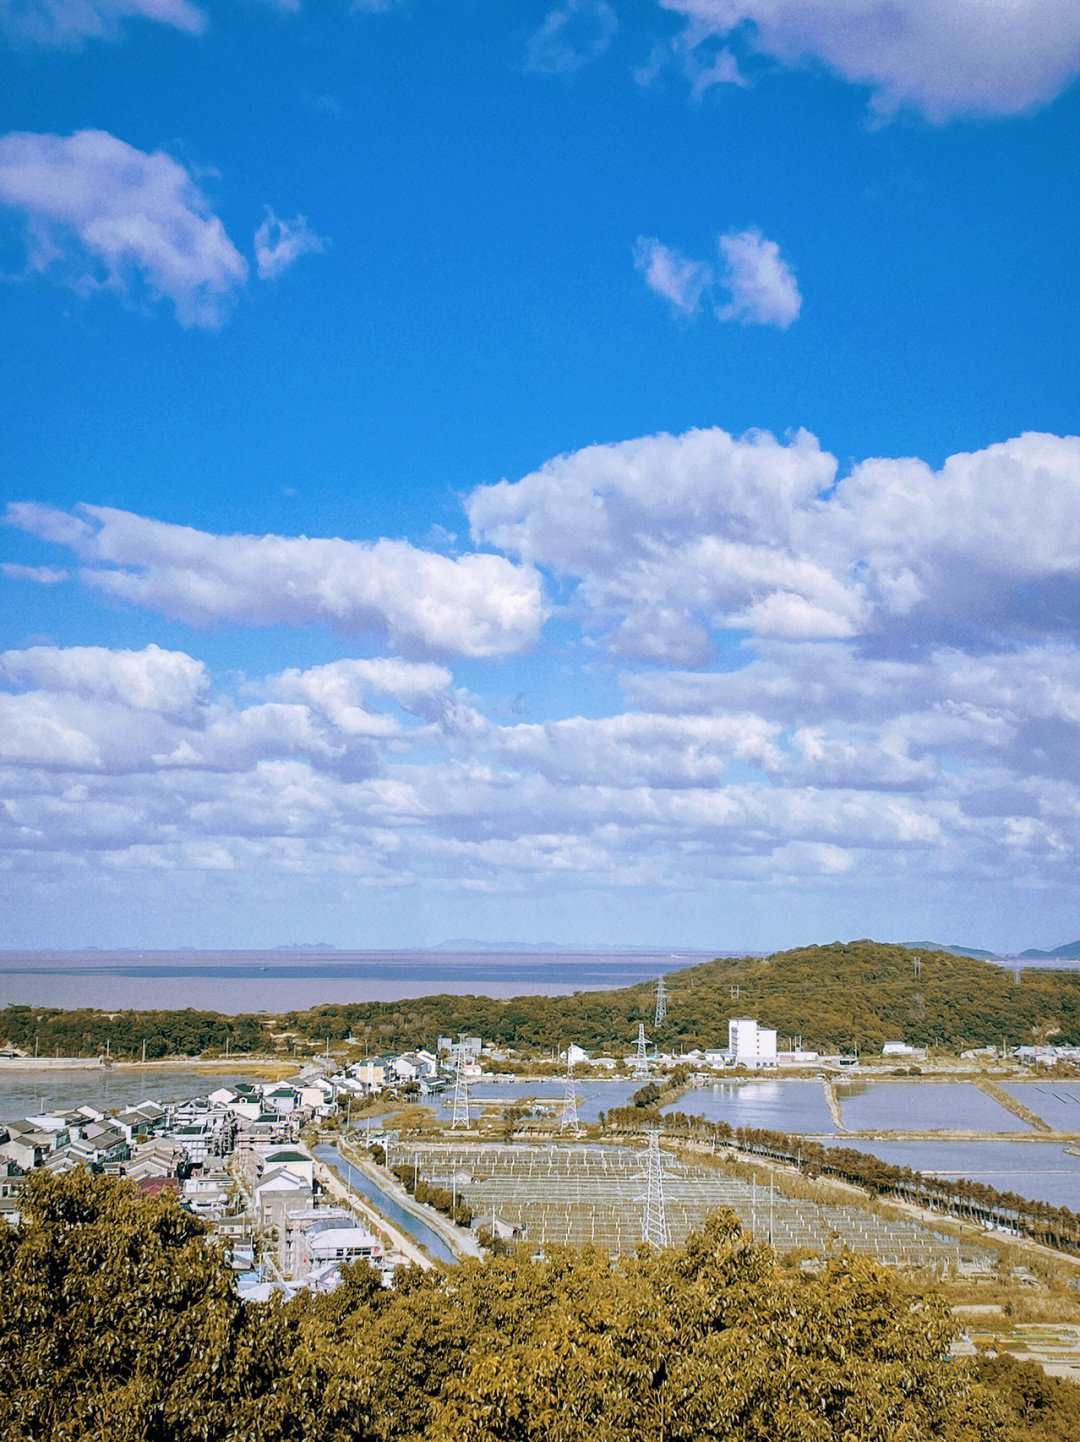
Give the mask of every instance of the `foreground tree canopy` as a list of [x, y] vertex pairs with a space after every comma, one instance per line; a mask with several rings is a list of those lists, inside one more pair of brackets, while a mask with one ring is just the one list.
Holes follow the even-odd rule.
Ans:
[[26, 1185], [22, 1226], [0, 1232], [0, 1437], [33, 1442], [106, 1438], [113, 1442], [458, 1442], [676, 1442], [707, 1438], [732, 1442], [914, 1442], [1012, 1439], [1035, 1417], [1049, 1430], [1073, 1408], [1074, 1389], [1058, 1392], [1000, 1366], [994, 1378], [945, 1357], [952, 1328], [942, 1300], [911, 1296], [888, 1271], [851, 1258], [834, 1261], [816, 1278], [782, 1270], [769, 1249], [748, 1244], [731, 1214], [719, 1213], [682, 1249], [612, 1260], [599, 1250], [560, 1251], [541, 1261], [506, 1255], [448, 1271], [399, 1273], [397, 1289], [386, 1293], [366, 1265], [350, 1268], [340, 1289], [329, 1295], [247, 1307], [237, 1300], [228, 1267], [194, 1221], [166, 1198], [137, 1197], [128, 1183], [75, 1172], [62, 1179], [36, 1173]]

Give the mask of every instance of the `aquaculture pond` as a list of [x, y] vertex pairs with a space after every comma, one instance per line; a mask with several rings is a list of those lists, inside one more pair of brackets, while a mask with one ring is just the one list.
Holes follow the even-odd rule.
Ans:
[[849, 1130], [964, 1130], [986, 1132], [1030, 1132], [1028, 1124], [969, 1082], [850, 1081], [836, 1088], [843, 1122]]
[[1029, 1110], [1041, 1118], [1056, 1131], [1080, 1132], [1080, 1082], [1063, 1083], [1031, 1081], [1005, 1084], [1002, 1089], [1019, 1101]]
[[1080, 1212], [1080, 1155], [1072, 1155], [1060, 1144], [1050, 1142], [996, 1141], [933, 1141], [891, 1142], [839, 1137], [829, 1145], [850, 1147], [875, 1156], [887, 1163], [954, 1180], [962, 1177], [981, 1182], [1003, 1192], [1010, 1192]]
[[[529, 1106], [532, 1101], [549, 1113], [561, 1110], [566, 1085], [564, 1079], [555, 1078], [534, 1081], [508, 1082], [480, 1081], [468, 1087], [470, 1112], [478, 1115], [487, 1107]], [[600, 1112], [627, 1105], [632, 1095], [643, 1083], [637, 1080], [588, 1080], [575, 1080], [578, 1116], [581, 1122], [598, 1121]], [[453, 1115], [453, 1088], [443, 1092], [431, 1104], [442, 1119]]]
[[836, 1131], [820, 1079], [788, 1079], [784, 1078], [715, 1083], [687, 1091], [681, 1098], [663, 1109], [704, 1116], [708, 1121], [723, 1121], [734, 1128], [747, 1127], [761, 1128], [795, 1134], [829, 1135]]

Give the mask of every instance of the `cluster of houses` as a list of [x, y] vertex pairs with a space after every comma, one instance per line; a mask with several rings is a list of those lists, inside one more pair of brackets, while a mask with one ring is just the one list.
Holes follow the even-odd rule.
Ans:
[[441, 1037], [435, 1053], [424, 1049], [375, 1057], [323, 1074], [312, 1068], [287, 1082], [241, 1082], [220, 1086], [206, 1095], [164, 1104], [152, 1100], [110, 1109], [90, 1105], [41, 1111], [21, 1119], [0, 1122], [0, 1219], [19, 1221], [19, 1194], [28, 1173], [39, 1168], [61, 1174], [81, 1165], [130, 1179], [143, 1191], [170, 1190], [186, 1209], [209, 1223], [212, 1235], [228, 1249], [242, 1296], [258, 1299], [275, 1289], [291, 1291], [299, 1285], [324, 1291], [337, 1284], [342, 1265], [363, 1257], [389, 1270], [399, 1261], [351, 1210], [333, 1204], [315, 1174], [317, 1162], [298, 1140], [304, 1123], [350, 1112], [351, 1107], [387, 1090], [428, 1096], [447, 1086], [447, 1074], [463, 1069], [468, 1077], [480, 1076], [481, 1039], [473, 1036], [455, 1041]]
[[182, 1206], [211, 1225], [211, 1234], [227, 1247], [242, 1296], [259, 1297], [276, 1287], [308, 1286], [324, 1290], [336, 1284], [341, 1266], [362, 1256], [378, 1263], [386, 1260], [381, 1242], [349, 1211], [329, 1205], [314, 1176], [314, 1158], [296, 1142], [303, 1122], [339, 1107], [342, 1096], [372, 1089], [344, 1073], [336, 1077], [305, 1077], [282, 1083], [235, 1083], [202, 1096], [163, 1105], [151, 1100], [109, 1111], [89, 1105], [43, 1111], [19, 1120], [0, 1122], [0, 1217], [18, 1223], [20, 1192], [28, 1173], [39, 1168], [61, 1174], [81, 1165], [133, 1180], [142, 1192], [174, 1192]]

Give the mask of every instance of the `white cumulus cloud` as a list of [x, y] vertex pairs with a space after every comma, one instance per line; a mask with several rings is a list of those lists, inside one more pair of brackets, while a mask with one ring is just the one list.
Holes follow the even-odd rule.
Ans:
[[475, 538], [575, 582], [581, 618], [588, 628], [607, 628], [616, 651], [679, 665], [705, 664], [717, 630], [804, 641], [864, 637], [886, 651], [946, 643], [964, 646], [1040, 632], [1076, 635], [1080, 629], [1080, 438], [1028, 434], [947, 460], [939, 471], [917, 459], [866, 459], [837, 481], [838, 463], [803, 431], [784, 444], [761, 432], [737, 438], [717, 429], [646, 437], [557, 457], [521, 480], [477, 488], [466, 502]]
[[173, 303], [178, 320], [185, 326], [216, 327], [226, 318], [249, 269], [191, 174], [176, 160], [162, 151], [147, 154], [104, 131], [86, 130], [67, 136], [15, 132], [0, 138], [0, 202], [23, 214], [29, 269], [54, 275], [83, 294], [105, 288], [134, 303], [165, 298]]
[[567, 577], [578, 578], [586, 625], [614, 623], [618, 651], [691, 664], [709, 659], [709, 630], [731, 624], [799, 634], [851, 635], [866, 622], [862, 586], [803, 549], [796, 533], [803, 515], [835, 479], [836, 462], [804, 431], [785, 444], [762, 432], [736, 438], [716, 428], [595, 446], [555, 459], [516, 483], [503, 482], [475, 490], [466, 502], [474, 537]]
[[182, 652], [166, 651], [152, 644], [141, 651], [122, 651], [99, 647], [72, 647], [38, 646], [0, 653], [0, 682], [57, 692], [70, 692], [88, 699], [115, 701], [132, 708], [189, 716], [208, 693], [209, 682], [204, 665]]
[[663, 6], [687, 18], [686, 48], [692, 56], [700, 46], [730, 39], [791, 66], [816, 60], [847, 81], [869, 86], [873, 110], [884, 116], [907, 107], [938, 123], [959, 115], [1011, 115], [1050, 101], [1080, 72], [1080, 10], [1072, 0], [888, 0], [660, 0]]
[[525, 649], [536, 640], [545, 612], [541, 581], [533, 569], [487, 553], [450, 558], [395, 540], [364, 542], [334, 538], [216, 535], [104, 507], [82, 506], [69, 513], [31, 502], [9, 505], [6, 520], [24, 530], [72, 548], [85, 564], [79, 575], [86, 585], [188, 623], [204, 626], [226, 621], [255, 625], [327, 623], [349, 633], [370, 632], [384, 636], [403, 650], [495, 657]]

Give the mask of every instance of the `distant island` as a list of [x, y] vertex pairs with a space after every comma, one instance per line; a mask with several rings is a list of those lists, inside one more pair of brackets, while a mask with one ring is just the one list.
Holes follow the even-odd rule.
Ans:
[[1080, 970], [1010, 967], [955, 952], [861, 940], [795, 949], [764, 956], [727, 956], [666, 971], [667, 1016], [654, 1026], [656, 982], [652, 980], [612, 989], [498, 998], [480, 995], [438, 995], [386, 1001], [334, 1003], [278, 1013], [225, 1015], [192, 1010], [112, 1011], [10, 1005], [0, 1010], [0, 1044], [32, 1053], [74, 1055], [108, 1051], [113, 1058], [187, 1056], [219, 1051], [285, 1053], [349, 1039], [369, 1053], [433, 1042], [437, 1036], [462, 1032], [526, 1052], [548, 1053], [573, 1041], [588, 1049], [629, 1050], [640, 1021], [661, 1049], [682, 1050], [726, 1042], [729, 1017], [745, 1014], [818, 1051], [880, 1050], [887, 1040], [954, 1051], [980, 1046], [1023, 1045], [1054, 1039], [1055, 1044], [1080, 1044]]

